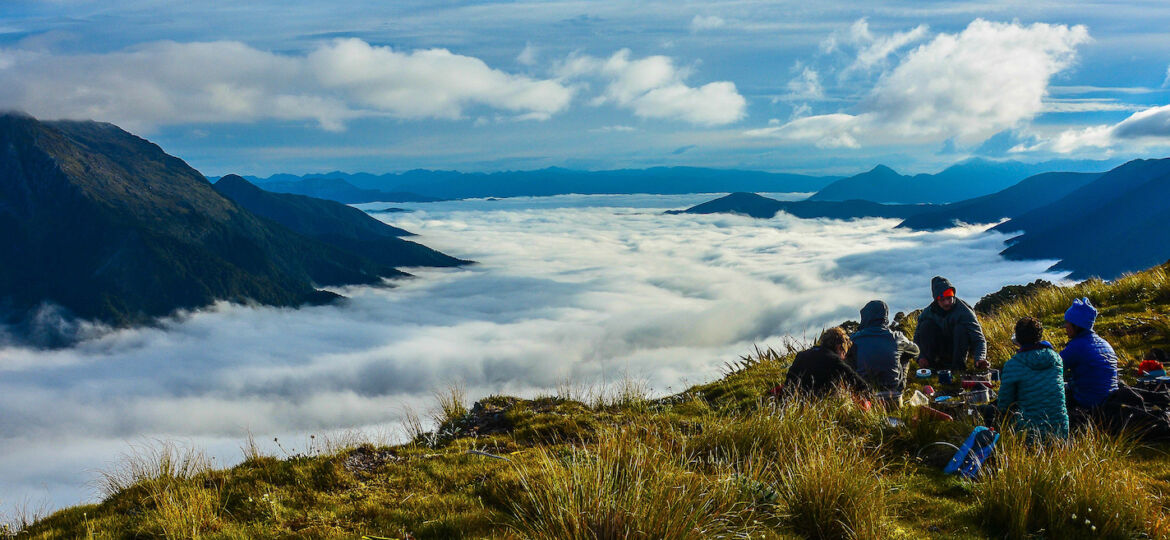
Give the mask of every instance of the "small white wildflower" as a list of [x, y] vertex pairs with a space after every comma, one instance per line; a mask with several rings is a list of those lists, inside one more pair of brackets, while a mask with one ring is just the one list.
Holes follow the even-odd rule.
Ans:
[[1091, 521], [1089, 519], [1085, 519], [1084, 522], [1085, 525], [1091, 525]]
[[1091, 531], [1095, 532], [1097, 529], [1098, 528], [1094, 525], [1092, 526], [1091, 527]]

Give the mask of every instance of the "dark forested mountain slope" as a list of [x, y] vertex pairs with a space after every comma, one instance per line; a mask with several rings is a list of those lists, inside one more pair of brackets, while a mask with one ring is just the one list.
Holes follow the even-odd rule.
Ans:
[[237, 175], [226, 175], [214, 184], [214, 190], [255, 214], [276, 222], [298, 233], [389, 266], [454, 266], [467, 263], [416, 243], [399, 238], [413, 233], [386, 224], [355, 208], [333, 201], [293, 194], [266, 192]]
[[76, 316], [116, 325], [142, 323], [178, 309], [205, 306], [218, 299], [286, 306], [329, 300], [337, 295], [317, 290], [317, 286], [379, 282], [382, 277], [404, 275], [394, 269], [303, 236], [258, 217], [218, 194], [201, 174], [153, 144], [110, 124], [91, 122], [42, 122], [18, 113], [0, 114], [0, 262], [0, 320], [18, 325], [42, 304], [60, 305]]
[[1127, 271], [1136, 271], [1170, 259], [1170, 159], [1131, 161], [1105, 173], [1093, 181], [1050, 204], [1031, 211], [997, 226], [996, 230], [1020, 233], [1003, 252], [1006, 257], [1022, 259], [1060, 259], [1055, 268], [1072, 271], [1073, 277], [1095, 276], [1113, 278]]
[[1054, 172], [1035, 175], [997, 193], [944, 205], [938, 209], [911, 217], [902, 222], [898, 227], [922, 230], [936, 230], [951, 227], [957, 222], [976, 224], [995, 223], [1002, 219], [1016, 217], [1034, 209], [1051, 203], [1100, 177], [1102, 173], [1079, 173]]

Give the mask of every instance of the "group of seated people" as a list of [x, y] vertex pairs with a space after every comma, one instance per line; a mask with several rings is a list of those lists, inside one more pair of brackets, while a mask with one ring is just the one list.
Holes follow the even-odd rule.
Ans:
[[[908, 368], [914, 359], [921, 368], [951, 371], [956, 382], [967, 369], [969, 356], [975, 370], [988, 370], [986, 339], [972, 306], [955, 296], [955, 287], [942, 276], [932, 279], [933, 302], [922, 311], [912, 340], [890, 327], [887, 304], [876, 299], [862, 307], [860, 329], [851, 335], [838, 326], [825, 331], [816, 347], [797, 353], [782, 389], [785, 394], [825, 395], [842, 386], [857, 393], [869, 394], [887, 406], [899, 406], [906, 383]], [[1093, 330], [1098, 312], [1087, 298], [1076, 299], [1064, 314], [1064, 331], [1070, 340], [1059, 354], [1045, 338], [1043, 325], [1037, 318], [1025, 317], [1016, 322], [1013, 342], [1019, 350], [1002, 367], [999, 393], [994, 408], [1001, 413], [1011, 412], [1016, 426], [1042, 436], [1068, 437], [1070, 410], [1090, 411], [1102, 404], [1119, 386], [1117, 356], [1110, 344]]]

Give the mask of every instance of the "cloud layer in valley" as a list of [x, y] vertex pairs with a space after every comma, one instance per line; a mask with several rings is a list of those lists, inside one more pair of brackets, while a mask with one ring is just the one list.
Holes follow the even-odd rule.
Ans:
[[893, 229], [890, 220], [800, 220], [784, 215], [766, 221], [736, 216], [665, 216], [662, 209], [690, 206], [711, 196], [575, 196], [420, 204], [414, 213], [377, 216], [421, 234], [420, 242], [481, 264], [458, 270], [412, 269], [418, 276], [391, 289], [357, 288], [344, 291], [351, 299], [343, 305], [290, 310], [222, 305], [150, 328], [114, 332], [68, 350], [0, 349], [0, 492], [50, 497], [54, 505], [70, 504], [91, 493], [83, 483], [132, 443], [156, 437], [174, 438], [210, 448], [225, 463], [239, 458], [238, 446], [251, 432], [260, 440], [303, 440], [305, 434], [350, 429], [396, 431], [406, 405], [425, 411], [432, 391], [454, 380], [464, 383], [471, 399], [497, 392], [530, 395], [553, 392], [564, 383], [598, 388], [631, 375], [663, 393], [717, 376], [718, 365], [759, 345], [777, 345], [784, 336], [812, 337], [825, 325], [857, 317], [857, 309], [871, 298], [885, 298], [894, 310], [911, 310], [929, 301], [929, 278], [940, 273], [957, 283], [960, 295], [972, 301], [1004, 284], [1056, 277], [1043, 272], [1051, 261], [1009, 262], [997, 256], [1004, 237], [964, 228], [926, 234]]

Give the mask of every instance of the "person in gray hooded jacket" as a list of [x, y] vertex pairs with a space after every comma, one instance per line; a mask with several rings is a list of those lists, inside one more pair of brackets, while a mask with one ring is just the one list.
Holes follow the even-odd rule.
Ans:
[[955, 296], [955, 288], [945, 277], [937, 276], [932, 279], [931, 285], [934, 301], [921, 311], [913, 340], [921, 349], [918, 365], [923, 368], [948, 369], [958, 372], [967, 371], [967, 356], [973, 356], [975, 369], [986, 369], [989, 365], [986, 359], [986, 342], [981, 325], [970, 305]]
[[875, 391], [901, 394], [905, 386], [907, 365], [920, 354], [919, 347], [908, 339], [900, 332], [889, 329], [888, 304], [879, 300], [873, 300], [865, 305], [860, 311], [861, 319], [860, 329], [850, 337], [854, 345], [849, 353], [849, 359], [854, 361], [859, 374], [868, 381]]

